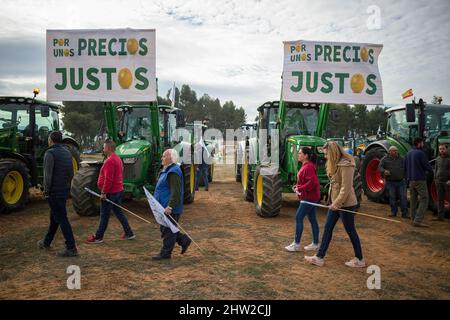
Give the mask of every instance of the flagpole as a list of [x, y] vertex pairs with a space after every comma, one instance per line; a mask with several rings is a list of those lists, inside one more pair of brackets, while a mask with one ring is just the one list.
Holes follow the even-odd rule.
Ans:
[[[105, 201], [114, 205], [129, 213], [138, 218], [148, 223], [148, 224], [152, 224], [151, 222], [145, 219], [125, 208], [110, 200], [106, 198]], [[180, 224], [175, 221], [170, 215], [165, 215], [167, 216], [177, 225], [179, 229], [183, 231], [192, 241], [199, 249], [203, 255], [204, 251], [201, 248], [189, 234], [182, 228]], [[86, 187], [84, 189], [88, 192], [97, 197], [101, 198], [101, 196], [97, 193], [90, 189]]]
[[[377, 219], [389, 221], [390, 222], [401, 223], [401, 221], [399, 221], [382, 217], [380, 217], [364, 213], [354, 211], [343, 209], [338, 209], [338, 211], [342, 211], [360, 215], [369, 217]], [[330, 207], [316, 203], [310, 202], [303, 200], [301, 200], [301, 203], [304, 203], [312, 205], [319, 207], [330, 209]]]
[[194, 239], [187, 233], [175, 219], [173, 219], [173, 217], [169, 215], [167, 215], [176, 225], [179, 229], [185, 233], [199, 249], [202, 253], [202, 254], [204, 253], [200, 246], [196, 243]]
[[[106, 198], [107, 199], [103, 200], [114, 205], [129, 213], [138, 218], [148, 223], [148, 224], [152, 224], [151, 222], [143, 218], [127, 209], [110, 200]], [[100, 198], [102, 197], [97, 193], [93, 191], [86, 187], [85, 186], [85, 190], [92, 194], [96, 196]]]

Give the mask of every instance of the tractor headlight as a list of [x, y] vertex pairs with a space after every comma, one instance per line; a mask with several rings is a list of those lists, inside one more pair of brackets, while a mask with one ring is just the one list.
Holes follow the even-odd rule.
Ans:
[[132, 164], [136, 163], [137, 159], [138, 158], [124, 158], [123, 160], [124, 164]]

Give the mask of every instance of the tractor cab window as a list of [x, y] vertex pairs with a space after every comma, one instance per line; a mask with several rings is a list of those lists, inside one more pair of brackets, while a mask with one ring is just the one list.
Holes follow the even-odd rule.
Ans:
[[125, 108], [122, 110], [118, 110], [119, 127], [119, 133], [123, 141], [129, 141], [138, 139], [143, 140], [151, 140], [151, 123], [150, 114], [148, 108], [143, 108], [135, 107], [133, 108]]
[[14, 126], [15, 124], [15, 122], [11, 119], [13, 119], [13, 115], [12, 111], [4, 108], [5, 105], [1, 105], [0, 108], [0, 129], [10, 128]]
[[388, 122], [388, 134], [397, 139], [401, 139], [409, 143], [411, 142], [410, 139], [411, 136], [417, 136], [418, 130], [417, 113], [416, 116], [416, 121], [408, 123], [406, 117], [406, 109], [402, 109], [393, 112], [389, 115]]
[[35, 109], [36, 120], [35, 121], [35, 136], [37, 135], [39, 139], [39, 144], [46, 145], [48, 144], [48, 135], [53, 131], [59, 129], [58, 126], [59, 121], [57, 112], [51, 109], [50, 110], [49, 116], [45, 117], [42, 115], [40, 106], [36, 106]]
[[17, 103], [9, 103], [0, 105], [0, 128], [5, 128], [17, 126], [19, 134], [24, 134], [29, 128], [30, 115], [29, 114], [29, 105], [25, 104]]
[[302, 107], [297, 107], [294, 105], [288, 105], [287, 107], [284, 130], [286, 135], [298, 134], [307, 135], [311, 135], [315, 134], [317, 128], [318, 122], [318, 115], [319, 111], [318, 108]]
[[168, 135], [169, 139], [173, 139], [174, 138], [173, 135], [176, 129], [176, 123], [177, 125], [176, 118], [176, 114], [174, 113], [169, 113], [168, 116]]
[[426, 120], [425, 129], [429, 138], [434, 138], [441, 134], [441, 132], [447, 132], [450, 136], [450, 109], [449, 107], [438, 105], [440, 106], [426, 106]]

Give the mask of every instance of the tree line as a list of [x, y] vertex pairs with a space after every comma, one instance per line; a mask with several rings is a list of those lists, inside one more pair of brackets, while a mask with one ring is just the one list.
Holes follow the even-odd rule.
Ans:
[[356, 105], [352, 107], [346, 104], [332, 104], [330, 109], [336, 109], [339, 118], [335, 121], [333, 121], [330, 116], [325, 133], [326, 137], [347, 137], [354, 134], [361, 136], [362, 135], [375, 135], [380, 128], [382, 131], [386, 131], [387, 118], [385, 114], [386, 107], [377, 106], [369, 110], [366, 105]]
[[[175, 88], [175, 107], [179, 108], [185, 111], [187, 124], [196, 121], [210, 120], [207, 126], [221, 130], [225, 135], [225, 129], [236, 129], [245, 123], [246, 119], [246, 113], [242, 107], [237, 107], [233, 101], [227, 101], [222, 104], [218, 98], [214, 98], [206, 94], [198, 98], [196, 92], [187, 85], [183, 84], [180, 90]], [[89, 147], [94, 145], [96, 136], [105, 132], [104, 105], [102, 102], [96, 102], [84, 101], [80, 102], [70, 101], [65, 101], [62, 110], [62, 120], [64, 128], [68, 132], [85, 147]], [[158, 105], [172, 105], [172, 89], [169, 89], [165, 97], [158, 96]]]

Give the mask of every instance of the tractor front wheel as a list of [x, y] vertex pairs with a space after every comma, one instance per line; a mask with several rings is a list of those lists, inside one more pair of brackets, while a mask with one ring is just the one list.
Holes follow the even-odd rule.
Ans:
[[26, 203], [28, 199], [31, 178], [28, 167], [22, 161], [15, 159], [9, 159], [8, 158], [0, 160], [0, 186], [1, 190], [0, 199], [0, 213], [9, 213], [15, 210], [21, 209]]
[[251, 202], [254, 198], [253, 181], [253, 174], [251, 168], [252, 170], [250, 163], [249, 165], [246, 158], [244, 162], [241, 167], [241, 175], [242, 179], [241, 180], [243, 191], [243, 196], [244, 200]]
[[181, 164], [181, 169], [183, 174], [184, 184], [184, 203], [187, 204], [194, 202], [195, 194], [195, 173], [196, 169], [194, 164], [193, 162], [190, 164]]
[[367, 152], [367, 153], [363, 160], [361, 167], [362, 179], [362, 184], [364, 192], [369, 199], [376, 202], [387, 202], [388, 196], [385, 180], [378, 169], [379, 164], [381, 160], [387, 153], [382, 147], [376, 147]]
[[262, 217], [273, 217], [278, 215], [280, 211], [282, 204], [282, 181], [278, 173], [270, 175], [261, 175], [261, 167], [258, 167], [255, 174], [254, 185], [254, 202], [257, 214]]

